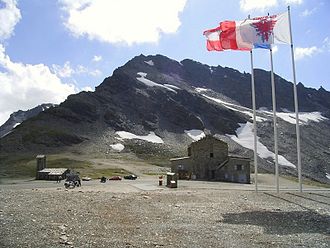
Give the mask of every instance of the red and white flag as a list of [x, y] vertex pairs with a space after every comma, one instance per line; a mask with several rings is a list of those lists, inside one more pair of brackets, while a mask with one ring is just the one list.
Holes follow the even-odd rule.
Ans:
[[277, 15], [259, 17], [242, 21], [225, 21], [220, 23], [218, 28], [207, 30], [203, 33], [207, 39], [207, 49], [210, 51], [221, 51], [229, 49], [234, 50], [242, 50], [249, 51], [254, 48], [270, 48], [271, 44], [278, 44], [282, 43], [290, 44], [290, 36], [288, 12]]
[[249, 51], [253, 48], [252, 44], [244, 41], [241, 37], [240, 32], [241, 22], [231, 21], [225, 21], [220, 23], [220, 26], [214, 29], [207, 30], [203, 33], [207, 39], [207, 51], [221, 51], [230, 49], [233, 50], [242, 50]]

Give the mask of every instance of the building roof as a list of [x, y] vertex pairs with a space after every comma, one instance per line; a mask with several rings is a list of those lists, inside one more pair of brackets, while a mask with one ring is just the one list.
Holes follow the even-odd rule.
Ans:
[[61, 175], [67, 171], [69, 169], [65, 168], [45, 168], [41, 170], [38, 172], [44, 173], [48, 173], [48, 175]]
[[170, 159], [170, 161], [174, 161], [181, 160], [189, 159], [191, 158], [187, 156], [187, 157], [173, 158]]
[[45, 155], [37, 155], [36, 158], [45, 158]]
[[250, 160], [250, 158], [248, 157], [244, 157], [237, 155], [229, 154], [228, 157], [234, 159], [241, 159]]
[[228, 145], [227, 142], [224, 141], [218, 137], [208, 134], [209, 135], [207, 135], [204, 137], [196, 141], [194, 141], [187, 147], [190, 147], [195, 144], [202, 142], [206, 140], [213, 140], [219, 142], [221, 142], [227, 145]]

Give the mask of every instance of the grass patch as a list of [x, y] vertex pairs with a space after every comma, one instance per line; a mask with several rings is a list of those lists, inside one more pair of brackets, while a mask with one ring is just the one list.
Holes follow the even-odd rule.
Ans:
[[35, 161], [35, 159], [28, 155], [21, 155], [9, 156], [3, 155], [1, 156], [0, 157], [0, 178], [19, 178], [30, 177], [34, 177], [36, 173], [36, 165], [32, 166], [32, 161]]
[[156, 157], [152, 158], [148, 157], [150, 158], [145, 158], [145, 161], [150, 164], [156, 165], [160, 167], [166, 167], [170, 168], [171, 167], [171, 163], [169, 158], [162, 158]]
[[50, 157], [47, 161], [47, 167], [50, 168], [67, 168], [78, 169], [91, 167], [91, 163], [87, 161], [83, 161], [75, 160], [67, 158], [54, 158]]
[[[0, 178], [34, 178], [36, 175], [36, 159], [34, 155], [0, 155]], [[68, 168], [76, 170], [79, 170], [91, 167], [91, 163], [84, 161], [75, 160], [59, 156], [60, 155], [48, 155], [47, 158], [47, 168]]]

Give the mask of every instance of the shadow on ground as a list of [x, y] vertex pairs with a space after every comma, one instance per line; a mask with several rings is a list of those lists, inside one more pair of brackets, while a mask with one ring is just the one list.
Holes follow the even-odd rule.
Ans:
[[307, 210], [309, 211], [291, 211], [287, 212], [277, 211], [257, 211], [238, 213], [232, 213], [223, 215], [223, 220], [221, 220], [222, 223], [242, 225], [254, 225], [259, 226], [264, 228], [264, 233], [269, 234], [286, 235], [290, 234], [305, 233], [316, 233], [330, 235], [330, 216], [326, 215], [322, 215], [314, 211]]

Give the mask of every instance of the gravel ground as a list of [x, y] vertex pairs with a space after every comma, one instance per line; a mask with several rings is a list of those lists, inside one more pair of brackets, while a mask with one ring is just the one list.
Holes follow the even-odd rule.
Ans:
[[[267, 191], [256, 193], [250, 190], [224, 189], [213, 183], [211, 187], [194, 187], [184, 186], [174, 189], [150, 185], [151, 181], [142, 179], [133, 183], [123, 182], [112, 182], [104, 185], [98, 184], [83, 185], [83, 187], [67, 190], [53, 183], [48, 187], [27, 188], [25, 184], [21, 187], [6, 187], [1, 184], [0, 195], [0, 247], [191, 247], [326, 247], [330, 247], [330, 191], [304, 192], [305, 193], [285, 192], [278, 194], [272, 191]], [[189, 182], [191, 186], [195, 182]]]

